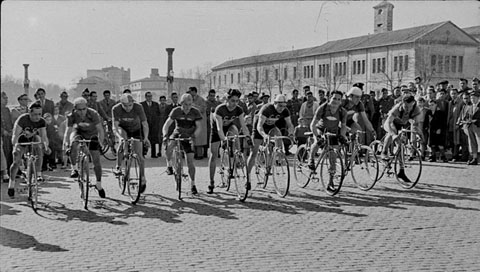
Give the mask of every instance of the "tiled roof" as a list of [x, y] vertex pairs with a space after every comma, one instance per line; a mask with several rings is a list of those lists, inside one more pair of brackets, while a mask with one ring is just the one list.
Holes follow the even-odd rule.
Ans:
[[369, 48], [413, 42], [430, 32], [445, 24], [453, 24], [449, 21], [433, 24], [420, 26], [411, 28], [403, 29], [381, 33], [367, 35], [328, 42], [320, 46], [295, 50], [254, 56], [227, 61], [211, 69], [214, 70], [235, 66], [239, 66], [272, 61], [312, 56], [317, 55], [341, 52], [352, 50]]
[[468, 34], [473, 36], [478, 35], [480, 35], [480, 26], [473, 26], [471, 27], [463, 28], [462, 30], [466, 32]]

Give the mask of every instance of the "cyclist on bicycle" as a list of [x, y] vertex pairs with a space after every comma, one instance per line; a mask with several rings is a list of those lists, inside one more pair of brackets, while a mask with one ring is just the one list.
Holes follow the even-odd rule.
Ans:
[[[381, 155], [382, 159], [388, 159], [388, 151], [392, 142], [392, 140], [396, 140], [398, 137], [398, 132], [403, 128], [409, 127], [412, 122], [412, 129], [416, 130], [418, 126], [421, 110], [417, 105], [414, 96], [405, 96], [402, 98], [402, 102], [396, 105], [391, 109], [383, 126], [383, 127], [387, 133], [385, 137], [383, 148]], [[409, 181], [404, 172], [403, 165], [401, 165], [401, 168], [397, 176], [406, 182], [410, 182]]]
[[14, 197], [15, 191], [15, 173], [17, 173], [19, 165], [24, 155], [27, 150], [26, 146], [17, 145], [18, 143], [41, 142], [43, 143], [43, 148], [37, 145], [33, 146], [33, 154], [37, 155], [36, 166], [37, 176], [39, 181], [43, 181], [41, 169], [43, 161], [44, 149], [46, 154], [50, 154], [49, 143], [46, 132], [46, 122], [42, 117], [42, 105], [38, 101], [29, 106], [29, 112], [19, 116], [14, 125], [12, 138], [13, 152], [13, 162], [10, 168], [10, 179], [8, 187], [8, 194], [10, 197]]
[[263, 141], [268, 139], [268, 135], [272, 129], [277, 129], [283, 134], [293, 135], [293, 125], [291, 121], [290, 113], [287, 107], [287, 100], [285, 96], [280, 94], [275, 97], [273, 104], [269, 103], [262, 106], [256, 118], [253, 133], [253, 146], [252, 151], [248, 159], [248, 163], [247, 174], [249, 175], [255, 163], [255, 161], [259, 148]]
[[367, 130], [375, 134], [374, 128], [368, 118], [365, 111], [365, 107], [361, 100], [363, 92], [360, 88], [356, 87], [352, 87], [347, 93], [347, 99], [343, 101], [342, 106], [347, 112], [347, 117], [346, 126], [350, 128], [352, 133], [354, 133], [361, 130], [361, 126], [359, 125], [360, 117], [365, 125]]
[[[175, 128], [170, 137], [164, 137], [164, 143], [166, 143], [167, 174], [172, 176], [173, 172], [171, 159], [172, 157], [172, 152], [175, 142], [176, 141], [168, 141], [169, 139], [178, 138], [194, 138], [200, 135], [201, 131], [201, 123], [202, 115], [197, 109], [192, 107], [193, 101], [193, 97], [189, 94], [183, 94], [180, 99], [180, 106], [173, 109], [170, 114], [163, 127], [163, 135], [168, 135], [168, 131], [171, 124], [175, 121]], [[181, 147], [187, 155], [187, 162], [188, 170], [191, 181], [191, 190], [192, 194], [199, 194], [195, 185], [195, 167], [193, 163], [194, 151], [192, 147], [192, 142], [181, 141]]]
[[[216, 160], [218, 156], [220, 143], [226, 140], [225, 133], [230, 132], [234, 135], [239, 135], [239, 129], [246, 135], [249, 135], [249, 131], [246, 125], [244, 112], [240, 106], [238, 105], [241, 94], [239, 90], [235, 89], [230, 89], [227, 94], [227, 102], [216, 107], [212, 124], [212, 128], [210, 152], [209, 164], [210, 176], [210, 183], [207, 193], [212, 194], [214, 187], [214, 180], [216, 165]], [[239, 119], [240, 128], [238, 126], [234, 120]]]
[[318, 108], [310, 125], [311, 130], [314, 136], [314, 141], [309, 157], [309, 167], [311, 170], [315, 170], [315, 165], [314, 160], [319, 148], [324, 144], [321, 137], [325, 131], [326, 132], [338, 135], [336, 137], [330, 137], [330, 146], [337, 146], [340, 142], [345, 140], [346, 134], [347, 111], [341, 107], [341, 104], [343, 93], [337, 90], [336, 90], [331, 93], [331, 97], [329, 101], [323, 104]]
[[74, 107], [73, 111], [67, 117], [67, 128], [64, 135], [64, 142], [65, 150], [70, 150], [70, 161], [71, 159], [73, 169], [70, 176], [71, 178], [75, 178], [79, 177], [77, 160], [79, 143], [76, 140], [80, 137], [81, 139], [92, 140], [89, 145], [89, 151], [93, 162], [96, 179], [96, 188], [100, 197], [105, 198], [105, 192], [101, 185], [102, 169], [100, 161], [100, 151], [104, 138], [104, 133], [102, 123], [99, 114], [94, 109], [87, 107], [87, 100], [82, 97], [78, 97], [73, 101]]
[[120, 98], [120, 103], [116, 104], [112, 109], [113, 129], [115, 134], [118, 138], [119, 142], [124, 141], [123, 146], [118, 147], [117, 155], [115, 175], [121, 174], [121, 165], [124, 155], [124, 150], [126, 150], [129, 138], [139, 139], [140, 141], [133, 143], [134, 152], [138, 155], [140, 174], [141, 178], [139, 192], [142, 193], [145, 191], [146, 187], [145, 168], [143, 150], [143, 144], [148, 148], [150, 144], [148, 139], [149, 129], [145, 113], [142, 106], [138, 103], [134, 102], [133, 96], [129, 93], [124, 93]]

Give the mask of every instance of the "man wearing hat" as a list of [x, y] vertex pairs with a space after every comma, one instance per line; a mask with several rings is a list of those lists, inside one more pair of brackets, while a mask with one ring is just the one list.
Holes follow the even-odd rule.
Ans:
[[291, 115], [287, 107], [287, 100], [285, 96], [279, 93], [275, 98], [273, 103], [269, 103], [264, 105], [259, 112], [257, 120], [254, 124], [253, 134], [254, 138], [252, 151], [248, 159], [247, 175], [249, 175], [255, 163], [256, 157], [260, 146], [263, 141], [268, 138], [270, 131], [275, 129], [283, 134], [293, 135], [294, 128], [291, 121]]
[[297, 89], [294, 89], [292, 92], [292, 97], [291, 99], [287, 101], [287, 107], [291, 114], [292, 125], [296, 127], [298, 124], [299, 112], [303, 102], [298, 97], [299, 93]]
[[59, 114], [65, 116], [66, 114], [66, 112], [72, 112], [74, 107], [73, 105], [74, 104], [69, 101], [68, 100], [68, 93], [65, 91], [63, 91], [60, 95], [61, 100], [55, 104], [58, 106], [59, 110]]
[[266, 93], [262, 93], [262, 95], [260, 97], [261, 104], [257, 105], [260, 107], [269, 103], [270, 95]]
[[352, 129], [352, 133], [362, 129], [359, 123], [363, 123], [365, 126], [367, 131], [371, 133], [375, 133], [374, 129], [366, 114], [364, 104], [360, 101], [363, 93], [361, 89], [357, 87], [352, 87], [347, 93], [347, 99], [343, 101], [342, 105], [347, 111], [347, 126]]

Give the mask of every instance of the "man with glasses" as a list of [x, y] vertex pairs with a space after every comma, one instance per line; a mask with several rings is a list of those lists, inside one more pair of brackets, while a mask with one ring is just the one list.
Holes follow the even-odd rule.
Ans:
[[124, 156], [123, 152], [127, 147], [126, 139], [133, 138], [142, 140], [138, 142], [134, 142], [133, 148], [139, 159], [140, 176], [142, 177], [140, 184], [140, 193], [144, 192], [146, 188], [146, 183], [144, 162], [143, 149], [143, 143], [146, 147], [151, 146], [147, 136], [149, 135], [149, 128], [143, 107], [139, 104], [134, 102], [133, 96], [128, 93], [124, 93], [120, 99], [120, 103], [114, 106], [112, 110], [113, 116], [113, 128], [115, 135], [119, 138], [119, 142], [125, 141], [123, 147], [118, 148], [117, 154], [116, 169], [113, 174], [119, 175], [121, 172], [121, 164]]
[[49, 147], [49, 142], [46, 131], [46, 122], [42, 117], [42, 106], [38, 100], [29, 107], [29, 113], [22, 114], [17, 120], [14, 125], [12, 138], [13, 150], [13, 162], [10, 168], [10, 181], [8, 187], [8, 194], [10, 197], [14, 197], [15, 191], [15, 179], [18, 168], [23, 156], [28, 147], [17, 145], [18, 143], [37, 142], [43, 143], [43, 147], [37, 145], [33, 147], [33, 152], [39, 157], [36, 161], [36, 170], [39, 181], [43, 181], [42, 171], [43, 157], [44, 149], [46, 154], [50, 153]]
[[57, 105], [59, 109], [59, 114], [65, 116], [65, 113], [68, 112], [72, 112], [74, 107], [74, 105], [69, 101], [68, 100], [68, 93], [65, 91], [63, 91], [60, 95], [61, 100], [55, 104]]
[[294, 128], [291, 119], [291, 115], [287, 107], [287, 101], [285, 96], [279, 93], [274, 100], [273, 104], [271, 103], [265, 104], [260, 110], [254, 124], [253, 139], [254, 137], [252, 151], [248, 159], [248, 165], [247, 172], [249, 176], [254, 164], [260, 146], [264, 140], [268, 139], [269, 132], [273, 129], [278, 129], [283, 134], [293, 135]]
[[240, 129], [245, 135], [249, 135], [249, 129], [246, 127], [244, 110], [238, 105], [241, 94], [239, 90], [235, 89], [230, 89], [227, 94], [227, 99], [226, 103], [217, 106], [213, 115], [212, 129], [209, 161], [210, 179], [210, 183], [207, 193], [212, 194], [215, 186], [214, 183], [214, 179], [216, 167], [216, 160], [218, 156], [220, 142], [225, 142], [227, 132], [229, 132], [233, 135], [239, 135]]
[[65, 132], [63, 140], [64, 144], [64, 150], [70, 150], [70, 159], [72, 163], [72, 171], [70, 177], [75, 178], [79, 177], [77, 160], [78, 152], [78, 139], [92, 140], [88, 146], [94, 167], [94, 170], [96, 178], [96, 188], [100, 197], [105, 198], [105, 191], [102, 187], [101, 182], [102, 172], [102, 168], [100, 160], [100, 151], [104, 138], [104, 133], [102, 124], [100, 117], [96, 111], [89, 107], [87, 107], [87, 101], [82, 97], [74, 99], [74, 110], [67, 117], [67, 128]]
[[[194, 139], [199, 136], [202, 130], [202, 125], [201, 121], [202, 117], [200, 111], [193, 107], [193, 97], [189, 94], [185, 94], [181, 96], [180, 103], [181, 106], [173, 109], [163, 127], [164, 143], [166, 143], [167, 174], [172, 176], [173, 171], [171, 159], [172, 159], [172, 153], [175, 142], [173, 141], [168, 141], [169, 139], [180, 138], [192, 138]], [[191, 191], [194, 195], [199, 194], [195, 184], [195, 167], [193, 163], [194, 155], [194, 151], [191, 143], [183, 141], [179, 143], [187, 155], [187, 162], [188, 170], [191, 181]], [[173, 133], [168, 137], [168, 133], [170, 125], [175, 122], [175, 127]]]

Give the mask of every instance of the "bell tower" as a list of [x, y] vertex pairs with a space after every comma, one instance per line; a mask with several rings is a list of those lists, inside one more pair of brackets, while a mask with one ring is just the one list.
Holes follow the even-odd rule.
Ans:
[[381, 33], [389, 31], [392, 31], [393, 27], [393, 11], [394, 5], [386, 1], [382, 1], [381, 3], [375, 6], [374, 7], [374, 33]]

